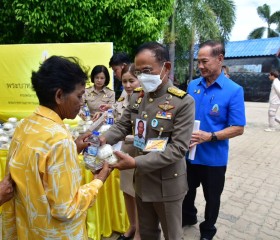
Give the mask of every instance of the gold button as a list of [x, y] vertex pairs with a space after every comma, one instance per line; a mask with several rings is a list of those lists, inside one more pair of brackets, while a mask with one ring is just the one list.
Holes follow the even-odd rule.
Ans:
[[174, 177], [177, 177], [179, 175], [176, 173], [175, 172]]
[[148, 116], [146, 113], [144, 116], [145, 120]]
[[171, 100], [172, 99], [172, 95], [168, 95], [166, 98], [166, 100]]
[[153, 99], [151, 98], [149, 98], [149, 102], [153, 102]]
[[142, 100], [142, 98], [140, 96], [137, 100], [137, 103], [140, 104]]

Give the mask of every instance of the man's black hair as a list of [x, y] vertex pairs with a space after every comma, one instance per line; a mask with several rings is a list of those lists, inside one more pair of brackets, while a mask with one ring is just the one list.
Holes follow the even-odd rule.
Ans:
[[124, 63], [128, 65], [129, 64], [131, 63], [129, 56], [124, 52], [118, 52], [114, 54], [111, 58], [109, 62], [109, 66], [112, 67], [112, 66], [116, 66], [124, 64]]

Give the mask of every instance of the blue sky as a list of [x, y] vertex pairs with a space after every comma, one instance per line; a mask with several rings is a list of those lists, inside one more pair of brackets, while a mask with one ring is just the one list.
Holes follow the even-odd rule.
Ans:
[[250, 32], [257, 27], [266, 26], [265, 22], [258, 16], [257, 11], [257, 7], [262, 5], [266, 3], [267, 4], [271, 7], [271, 11], [272, 13], [278, 10], [280, 10], [280, 0], [246, 0], [234, 0], [234, 2], [236, 6], [236, 20], [235, 24], [231, 33], [230, 41], [233, 41], [246, 40]]

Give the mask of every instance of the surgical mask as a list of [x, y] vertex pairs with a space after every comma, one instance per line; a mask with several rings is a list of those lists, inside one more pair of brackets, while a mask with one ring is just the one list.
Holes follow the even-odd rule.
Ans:
[[140, 82], [140, 83], [143, 88], [144, 92], [148, 93], [150, 92], [154, 92], [162, 82], [160, 75], [155, 75], [142, 73], [137, 77]]
[[160, 77], [162, 70], [164, 66], [164, 64], [161, 70], [160, 74], [156, 75], [144, 73], [139, 74], [137, 77], [140, 82], [140, 83], [143, 88], [144, 92], [148, 93], [150, 92], [154, 92], [162, 82], [162, 81]]

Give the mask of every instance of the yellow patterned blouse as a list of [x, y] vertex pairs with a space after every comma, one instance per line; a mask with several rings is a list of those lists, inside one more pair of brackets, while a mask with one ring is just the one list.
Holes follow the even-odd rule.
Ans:
[[85, 185], [81, 185], [82, 175], [75, 142], [73, 140], [71, 135], [65, 127], [63, 122], [55, 112], [43, 106], [39, 106], [33, 115], [23, 120], [18, 126], [12, 140], [8, 155], [8, 164], [7, 166], [16, 185], [15, 197], [10, 201], [3, 205], [3, 232], [2, 230], [3, 240], [10, 240], [14, 239], [25, 240], [53, 239], [68, 240], [77, 240], [88, 239], [85, 221], [87, 210], [94, 202], [98, 193], [98, 189], [102, 188], [103, 182], [97, 179]]

